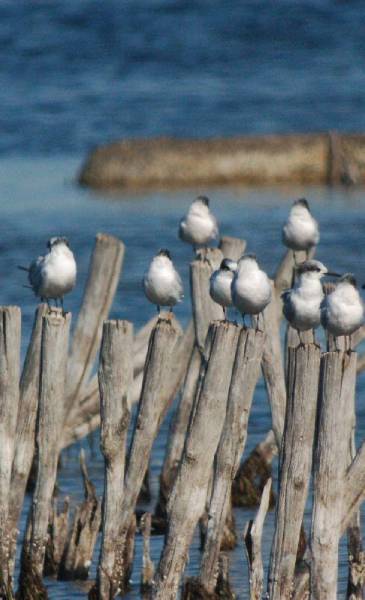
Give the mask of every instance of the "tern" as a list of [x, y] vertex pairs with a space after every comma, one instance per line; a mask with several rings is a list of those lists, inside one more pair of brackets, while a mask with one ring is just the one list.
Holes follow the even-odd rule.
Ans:
[[50, 308], [50, 300], [54, 300], [57, 305], [59, 299], [63, 310], [63, 297], [74, 288], [76, 281], [77, 268], [75, 259], [73, 253], [70, 248], [67, 238], [63, 237], [53, 237], [47, 242], [48, 253], [35, 259], [28, 268], [24, 267], [19, 267], [20, 269], [28, 272], [28, 280], [32, 289], [36, 296], [40, 297], [41, 301], [46, 300]]
[[324, 298], [324, 294], [321, 282], [321, 278], [325, 276], [339, 276], [337, 273], [329, 272], [326, 266], [318, 260], [308, 260], [296, 266], [296, 271], [298, 278], [292, 289], [284, 291], [281, 296], [283, 301], [283, 314], [290, 324], [297, 330], [300, 342], [301, 342], [300, 332], [315, 329], [320, 325], [321, 319], [321, 304]]
[[182, 300], [183, 296], [183, 287], [181, 279], [173, 264], [169, 251], [162, 248], [152, 260], [148, 270], [145, 274], [143, 280], [143, 285], [145, 294], [149, 301], [156, 305], [159, 314], [161, 306], [168, 306], [171, 312], [174, 305]]
[[294, 202], [289, 214], [287, 221], [284, 225], [282, 231], [282, 239], [284, 244], [289, 248], [293, 250], [295, 260], [295, 251], [306, 251], [308, 257], [310, 249], [318, 244], [320, 239], [318, 223], [317, 222], [312, 215], [307, 200], [303, 198]]
[[180, 221], [179, 232], [180, 239], [192, 245], [196, 253], [198, 245], [206, 247], [210, 242], [218, 237], [218, 226], [216, 218], [209, 209], [209, 199], [205, 196], [198, 196], [192, 203], [185, 217]]
[[210, 295], [213, 301], [217, 303], [223, 307], [224, 315], [226, 320], [226, 311], [227, 307], [232, 305], [232, 301], [231, 284], [238, 264], [234, 261], [226, 258], [222, 260], [219, 269], [213, 272], [210, 278]]
[[254, 315], [259, 315], [270, 302], [272, 294], [270, 281], [266, 273], [260, 269], [254, 254], [244, 254], [239, 261], [232, 281], [231, 288], [233, 304], [241, 314], [244, 322], [245, 314]]
[[364, 307], [363, 302], [358, 291], [355, 277], [350, 273], [346, 273], [340, 279], [334, 291], [326, 296], [322, 306], [321, 315], [321, 321], [324, 328], [336, 338], [339, 336], [350, 336], [363, 324], [364, 316]]

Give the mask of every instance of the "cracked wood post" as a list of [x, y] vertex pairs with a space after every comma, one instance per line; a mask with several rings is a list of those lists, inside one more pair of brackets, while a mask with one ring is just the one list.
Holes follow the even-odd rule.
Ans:
[[68, 366], [67, 389], [67, 422], [71, 420], [80, 400], [84, 387], [88, 382], [97, 353], [99, 349], [101, 339], [103, 322], [107, 317], [112, 304], [120, 276], [124, 255], [124, 245], [119, 239], [106, 234], [98, 233], [96, 239], [81, 307], [73, 336]]
[[261, 549], [263, 526], [269, 506], [272, 481], [270, 477], [266, 483], [263, 491], [259, 508], [254, 520], [250, 520], [246, 525], [244, 530], [243, 537], [246, 553], [249, 571], [250, 596], [250, 600], [261, 600], [263, 591], [264, 577], [264, 572]]
[[[211, 299], [209, 293], [209, 280], [213, 271], [218, 268], [223, 257], [221, 250], [208, 248], [206, 260], [199, 258], [190, 263], [190, 282], [195, 340], [188, 363], [181, 396], [176, 410], [172, 420], [160, 480], [159, 500], [155, 511], [157, 518], [166, 519], [166, 503], [176, 475], [176, 471], [182, 454], [190, 416], [195, 398], [202, 364], [202, 349], [204, 348], [209, 325], [211, 321], [223, 318], [223, 309]], [[237, 245], [237, 238], [226, 239], [225, 250], [235, 252]], [[238, 246], [242, 247], [242, 241], [238, 239]]]
[[280, 455], [279, 482], [279, 495], [276, 511], [276, 524], [271, 556], [269, 578], [269, 600], [290, 600], [293, 590], [293, 581], [301, 527], [308, 490], [311, 470], [318, 391], [320, 367], [320, 349], [312, 343], [306, 345], [288, 349], [288, 390], [287, 411], [282, 445]]
[[158, 568], [152, 597], [157, 600], [175, 600], [181, 575], [185, 565], [188, 551], [195, 528], [205, 508], [206, 496], [215, 453], [217, 449], [225, 418], [230, 384], [239, 331], [236, 325], [226, 322], [215, 322], [210, 325], [210, 335], [212, 342], [209, 360], [193, 416], [190, 422], [183, 455], [175, 482], [168, 503], [168, 529], [162, 554]]
[[192, 301], [193, 318], [194, 320], [196, 344], [203, 353], [205, 345], [205, 340], [210, 322], [213, 320], [219, 320], [224, 318], [223, 308], [212, 300], [209, 293], [209, 280], [213, 271], [218, 268], [223, 258], [223, 254], [219, 249], [213, 248], [208, 248], [205, 258], [192, 261], [190, 265], [190, 281]]
[[26, 487], [34, 456], [35, 444], [35, 434], [38, 402], [39, 386], [42, 322], [43, 317], [48, 311], [47, 305], [41, 304], [36, 309], [32, 332], [24, 362], [20, 383], [20, 389], [19, 406], [16, 430], [14, 458], [13, 460], [10, 493], [9, 518], [9, 529], [12, 534], [10, 554], [10, 572], [13, 572], [18, 531], [17, 526], [23, 504]]
[[124, 484], [124, 492], [119, 529], [119, 541], [115, 550], [115, 567], [113, 577], [118, 583], [118, 587], [123, 588], [125, 584], [124, 578], [126, 567], [123, 563], [123, 550], [128, 528], [132, 519], [138, 497], [148, 465], [152, 446], [161, 424], [161, 417], [170, 398], [170, 390], [169, 381], [174, 364], [176, 349], [181, 338], [181, 331], [175, 319], [171, 320], [160, 319], [151, 334], [144, 373], [142, 389], [128, 460]]
[[64, 316], [59, 309], [54, 309], [48, 314], [42, 317], [42, 323], [40, 381], [37, 424], [36, 429], [37, 459], [37, 474], [36, 485], [29, 517], [29, 538], [25, 540], [23, 547], [22, 562], [19, 585], [21, 597], [25, 600], [40, 596], [47, 597], [42, 581], [49, 518], [57, 471], [57, 466], [60, 448], [60, 441], [64, 417], [64, 394], [65, 388], [69, 333], [71, 318], [70, 312]]
[[133, 325], [126, 321], [106, 321], [104, 324], [100, 358], [99, 379], [101, 406], [101, 448], [105, 462], [102, 538], [100, 555], [96, 586], [99, 599], [107, 599], [116, 592], [112, 577], [114, 568], [115, 548], [118, 536], [118, 530], [117, 526], [122, 505], [125, 462], [126, 440], [130, 418], [129, 399], [130, 389], [133, 378], [133, 364], [131, 350], [133, 343]]
[[219, 444], [214, 461], [213, 486], [209, 504], [207, 531], [199, 576], [200, 583], [209, 594], [213, 594], [216, 586], [218, 571], [218, 559], [226, 518], [231, 502], [231, 487], [243, 453], [247, 437], [247, 427], [254, 391], [258, 380], [265, 336], [261, 331], [242, 328], [239, 336], [229, 392], [226, 417]]
[[348, 448], [352, 425], [352, 411], [348, 409], [348, 403], [354, 401], [356, 378], [356, 353], [332, 352], [324, 353], [322, 358], [316, 447], [314, 462], [314, 496], [312, 518], [311, 545], [312, 556], [311, 569], [311, 592], [313, 600], [337, 600], [338, 545], [341, 534], [341, 519], [344, 508], [349, 509], [345, 503], [346, 479], [348, 464]]
[[19, 399], [20, 353], [21, 325], [21, 312], [19, 307], [13, 306], [2, 306], [0, 310], [0, 412], [1, 416], [0, 423], [0, 595], [7, 594], [11, 588], [11, 567], [9, 563], [9, 555], [12, 537], [12, 531], [10, 527], [9, 512], [11, 496], [10, 492], [12, 465], [15, 448], [15, 438]]

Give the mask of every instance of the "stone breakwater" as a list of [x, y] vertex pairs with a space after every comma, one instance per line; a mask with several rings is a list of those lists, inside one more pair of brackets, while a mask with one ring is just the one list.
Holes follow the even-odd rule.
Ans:
[[223, 185], [228, 184], [265, 185], [292, 183], [309, 184], [361, 184], [365, 182], [365, 134], [343, 134], [329, 133], [204, 139], [180, 139], [166, 138], [123, 140], [98, 147], [90, 153], [81, 169], [78, 178], [81, 184], [95, 188], [110, 189], [157, 188]]

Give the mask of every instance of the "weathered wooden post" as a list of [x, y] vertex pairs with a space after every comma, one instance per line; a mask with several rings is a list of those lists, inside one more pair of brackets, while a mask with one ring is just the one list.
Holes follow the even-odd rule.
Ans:
[[71, 317], [70, 313], [63, 315], [61, 311], [57, 309], [42, 318], [41, 363], [38, 414], [36, 433], [37, 455], [37, 478], [29, 520], [29, 530], [28, 535], [24, 543], [19, 588], [19, 593], [24, 600], [31, 600], [35, 597], [47, 597], [42, 581], [43, 568], [47, 538], [47, 534], [52, 498], [56, 477], [61, 435], [64, 418], [64, 392], [65, 388], [69, 332]]
[[128, 397], [133, 379], [133, 364], [131, 351], [133, 342], [133, 325], [125, 321], [106, 321], [104, 325], [100, 358], [99, 377], [101, 408], [101, 447], [105, 462], [104, 496], [103, 511], [102, 540], [97, 579], [97, 594], [100, 599], [108, 599], [116, 589], [113, 580], [115, 553], [118, 537], [118, 525], [122, 506], [126, 440], [130, 416], [129, 401]]
[[84, 386], [87, 385], [100, 344], [101, 338], [103, 321], [107, 318], [113, 300], [120, 276], [124, 255], [124, 245], [119, 239], [106, 234], [98, 233], [96, 239], [83, 299], [74, 334], [68, 364], [67, 389], [67, 408], [69, 412], [67, 422], [72, 419], [80, 401]]
[[218, 559], [225, 523], [231, 500], [231, 487], [243, 453], [247, 437], [247, 428], [252, 400], [259, 374], [265, 336], [262, 332], [251, 329], [241, 329], [232, 374], [227, 407], [227, 412], [218, 448], [215, 456], [213, 482], [208, 512], [209, 516], [206, 536], [199, 578], [199, 582], [208, 594], [213, 594], [216, 585], [218, 572]]
[[170, 397], [169, 379], [172, 373], [176, 349], [181, 338], [181, 331], [177, 324], [176, 320], [160, 319], [151, 335], [144, 373], [143, 385], [128, 460], [124, 484], [124, 491], [119, 524], [119, 541], [115, 548], [115, 566], [113, 576], [113, 580], [117, 589], [124, 589], [126, 584], [125, 577], [129, 567], [124, 562], [123, 556], [126, 537], [134, 512], [137, 500], [148, 465], [153, 442], [158, 432], [165, 409]]
[[175, 483], [168, 502], [168, 529], [163, 550], [156, 577], [156, 583], [152, 596], [156, 599], [171, 600], [176, 598], [180, 577], [186, 562], [188, 550], [195, 527], [205, 508], [207, 490], [214, 458], [218, 445], [225, 418], [228, 395], [239, 332], [236, 324], [225, 322], [214, 322], [210, 327], [212, 342], [210, 354], [201, 388], [190, 423], [183, 455]]
[[276, 512], [276, 525], [271, 557], [269, 580], [269, 594], [270, 600], [288, 600], [292, 597], [295, 566], [302, 522], [309, 484], [311, 470], [320, 367], [320, 350], [314, 343], [288, 349], [288, 392], [287, 409], [283, 440], [280, 454], [279, 495]]
[[35, 442], [35, 434], [39, 389], [40, 363], [42, 328], [42, 320], [48, 309], [47, 305], [41, 303], [36, 310], [33, 328], [26, 355], [20, 382], [20, 391], [19, 406], [16, 430], [15, 446], [11, 480], [9, 511], [9, 529], [12, 535], [10, 552], [11, 572], [13, 571], [17, 537], [18, 533], [17, 526], [23, 503], [26, 487], [34, 456]]
[[246, 246], [246, 241], [240, 238], [229, 236], [222, 236], [220, 240], [219, 247], [224, 257], [236, 261], [242, 256], [245, 250]]
[[7, 594], [11, 588], [11, 566], [9, 569], [9, 554], [11, 550], [12, 532], [10, 528], [9, 512], [11, 496], [10, 492], [12, 465], [15, 447], [15, 438], [19, 398], [20, 352], [21, 324], [21, 310], [15, 306], [0, 307], [0, 437], [0, 595], [8, 598]]
[[270, 478], [266, 483], [263, 491], [259, 508], [254, 520], [250, 520], [245, 527], [243, 535], [249, 570], [250, 600], [261, 600], [263, 591], [264, 577], [264, 571], [262, 557], [261, 547], [263, 527], [266, 516], [269, 506], [271, 485], [273, 480]]
[[224, 316], [222, 307], [213, 301], [209, 293], [209, 280], [213, 271], [218, 268], [223, 258], [222, 252], [218, 249], [208, 248], [205, 260], [194, 260], [190, 265], [190, 277], [192, 296], [192, 306], [195, 329], [195, 335], [196, 343], [201, 352], [204, 352], [205, 341], [209, 325], [212, 320], [216, 320], [223, 319]]
[[150, 546], [151, 524], [151, 513], [145, 513], [142, 517], [140, 522], [140, 526], [143, 536], [143, 559], [141, 577], [141, 581], [140, 588], [142, 596], [149, 594], [151, 590], [153, 581], [154, 571], [154, 565], [151, 559], [150, 554]]
[[311, 574], [311, 592], [313, 600], [337, 600], [338, 545], [341, 534], [341, 520], [344, 507], [349, 508], [346, 504], [346, 474], [348, 466], [348, 452], [353, 420], [353, 411], [348, 408], [354, 397], [356, 380], [356, 352], [346, 353], [342, 351], [331, 351], [322, 356], [317, 435], [314, 464], [314, 495], [311, 540], [312, 561]]

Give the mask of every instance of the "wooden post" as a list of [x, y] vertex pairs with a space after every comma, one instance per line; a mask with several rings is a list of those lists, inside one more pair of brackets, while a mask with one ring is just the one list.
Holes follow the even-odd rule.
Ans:
[[15, 306], [0, 307], [0, 437], [0, 595], [8, 593], [11, 588], [11, 572], [9, 568], [9, 554], [11, 547], [12, 532], [10, 528], [9, 512], [11, 496], [10, 492], [12, 465], [15, 446], [15, 438], [19, 398], [20, 352], [21, 326], [21, 310]]
[[289, 347], [288, 360], [288, 398], [284, 434], [280, 455], [279, 495], [276, 512], [276, 525], [271, 557], [269, 580], [269, 594], [270, 600], [290, 600], [293, 590], [293, 580], [301, 527], [308, 490], [311, 469], [320, 367], [320, 349], [312, 343], [294, 349]]
[[213, 271], [218, 268], [223, 258], [222, 252], [218, 249], [208, 248], [206, 259], [194, 260], [190, 265], [190, 280], [192, 295], [192, 305], [195, 330], [195, 337], [198, 348], [203, 352], [205, 344], [205, 340], [210, 321], [224, 318], [223, 308], [212, 300], [209, 293], [209, 280]]
[[286, 403], [286, 391], [284, 371], [282, 356], [280, 332], [280, 320], [277, 319], [277, 300], [275, 296], [273, 283], [272, 285], [273, 293], [271, 302], [265, 309], [263, 313], [264, 323], [264, 327], [266, 338], [262, 358], [262, 369], [272, 415], [272, 426], [275, 436], [277, 447], [280, 448], [284, 426]]
[[189, 427], [183, 455], [176, 480], [170, 496], [168, 506], [169, 524], [162, 555], [157, 572], [156, 583], [152, 596], [156, 599], [171, 600], [176, 598], [180, 577], [186, 561], [189, 547], [195, 527], [204, 510], [209, 480], [214, 456], [217, 449], [225, 418], [228, 395], [239, 331], [233, 323], [220, 322], [210, 324], [212, 344], [209, 360], [199, 396]]
[[35, 597], [46, 597], [42, 579], [48, 527], [52, 498], [56, 477], [61, 435], [64, 417], [64, 393], [65, 387], [69, 332], [71, 317], [70, 313], [63, 315], [61, 311], [57, 309], [44, 316], [42, 320], [41, 363], [39, 399], [36, 437], [37, 449], [37, 479], [29, 519], [30, 530], [28, 539], [24, 541], [21, 572], [20, 577], [20, 594], [22, 598], [31, 600]]
[[229, 236], [222, 236], [220, 240], [219, 247], [224, 257], [236, 261], [242, 256], [245, 250], [246, 246], [246, 241], [240, 238], [233, 237]]
[[267, 512], [269, 507], [272, 479], [270, 478], [265, 485], [261, 499], [259, 509], [254, 520], [250, 520], [245, 527], [243, 535], [243, 539], [245, 546], [249, 570], [250, 596], [250, 600], [261, 600], [262, 596], [264, 579], [264, 571], [262, 559], [261, 546], [263, 527]]
[[126, 441], [130, 417], [129, 400], [130, 389], [133, 378], [133, 366], [131, 350], [133, 342], [133, 325], [125, 321], [106, 321], [104, 325], [100, 358], [99, 377], [101, 408], [101, 448], [105, 462], [103, 517], [101, 551], [98, 570], [97, 583], [98, 594], [101, 599], [112, 597], [117, 592], [117, 587], [113, 583], [113, 578], [115, 550], [118, 538], [118, 524], [122, 505]]
[[115, 293], [120, 276], [124, 254], [124, 244], [117, 238], [98, 232], [90, 265], [88, 279], [86, 285], [82, 304], [74, 333], [68, 365], [67, 390], [67, 410], [72, 409], [69, 414], [67, 420], [71, 419], [80, 399], [84, 385], [87, 384], [100, 345], [103, 321], [107, 318]]
[[341, 520], [345, 496], [345, 478], [348, 465], [348, 448], [352, 425], [352, 411], [348, 409], [349, 402], [353, 402], [356, 378], [356, 353], [340, 352], [329, 352], [323, 355], [321, 369], [321, 382], [319, 399], [318, 426], [314, 465], [314, 498], [312, 518], [311, 546], [312, 554], [311, 589], [313, 600], [337, 600], [338, 544], [341, 533]]
[[89, 478], [86, 465], [83, 448], [80, 453], [80, 466], [83, 479], [85, 498], [81, 505], [76, 508], [73, 523], [66, 548], [59, 569], [59, 579], [67, 580], [78, 579], [87, 579], [95, 545], [101, 522], [101, 505], [96, 495], [95, 487]]
[[122, 590], [125, 585], [125, 566], [123, 562], [123, 557], [126, 535], [132, 519], [138, 497], [148, 465], [153, 442], [158, 432], [166, 405], [169, 399], [169, 381], [181, 332], [175, 320], [159, 320], [151, 335], [145, 368], [142, 390], [129, 454], [124, 486], [124, 492], [119, 529], [119, 541], [115, 549], [115, 566], [113, 579]]
[[262, 332], [251, 329], [241, 329], [233, 369], [229, 393], [226, 418], [214, 462], [214, 472], [212, 490], [208, 512], [209, 516], [207, 530], [199, 578], [201, 583], [208, 593], [213, 594], [216, 586], [218, 570], [218, 559], [226, 518], [231, 501], [231, 487], [243, 453], [247, 437], [247, 428], [252, 400], [259, 373], [265, 337]]
[[37, 415], [39, 387], [42, 323], [43, 316], [47, 313], [48, 309], [47, 305], [41, 304], [36, 309], [32, 332], [27, 351], [20, 381], [20, 394], [13, 465], [12, 470], [10, 493], [9, 514], [9, 529], [12, 535], [10, 554], [10, 571], [13, 572], [17, 537], [18, 533], [17, 526], [23, 503], [27, 483], [34, 456], [36, 419]]

